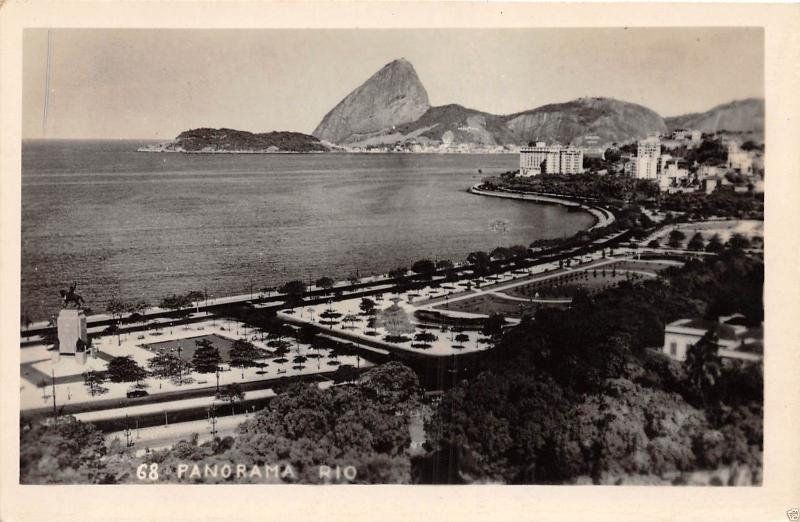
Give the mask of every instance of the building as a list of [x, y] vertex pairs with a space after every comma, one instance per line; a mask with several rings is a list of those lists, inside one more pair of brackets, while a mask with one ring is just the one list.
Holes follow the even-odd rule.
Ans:
[[719, 184], [719, 176], [707, 176], [701, 181], [703, 189], [706, 194], [711, 194], [716, 189]]
[[711, 177], [715, 177], [720, 176], [724, 174], [723, 170], [719, 166], [706, 165], [702, 165], [698, 167], [697, 175], [698, 179], [702, 180]]
[[647, 179], [656, 180], [658, 176], [659, 159], [661, 154], [661, 144], [658, 138], [651, 137], [637, 142], [637, 154], [634, 162], [633, 171], [634, 177], [641, 179]]
[[733, 316], [720, 318], [720, 322], [701, 319], [680, 319], [665, 325], [663, 352], [668, 356], [679, 361], [685, 361], [690, 347], [697, 343], [708, 331], [715, 330], [718, 338], [719, 354], [723, 358], [753, 362], [763, 360], [763, 328], [751, 328], [735, 323], [741, 320], [742, 316], [737, 314]]
[[677, 140], [685, 140], [691, 137], [691, 131], [690, 131], [686, 129], [676, 129], [672, 134], [672, 139]]
[[749, 152], [741, 150], [736, 142], [729, 142], [727, 149], [728, 154], [727, 167], [744, 175], [752, 175], [754, 170], [753, 167], [753, 159]]
[[658, 180], [659, 186], [662, 191], [666, 191], [671, 188], [682, 187], [688, 183], [689, 177], [689, 172], [686, 168], [680, 167], [677, 160], [672, 160], [663, 163], [658, 173]]
[[544, 142], [538, 142], [532, 147], [525, 147], [520, 149], [520, 176], [532, 176], [544, 173], [551, 174], [578, 174], [583, 172], [583, 151], [571, 146], [548, 145]]

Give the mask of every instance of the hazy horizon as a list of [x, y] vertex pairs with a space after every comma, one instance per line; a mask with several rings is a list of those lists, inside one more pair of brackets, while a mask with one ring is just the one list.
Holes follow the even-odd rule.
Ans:
[[434, 106], [456, 104], [495, 114], [510, 114], [583, 97], [609, 97], [643, 105], [665, 117], [704, 111], [733, 100], [764, 96], [764, 36], [761, 28], [608, 28], [600, 29], [463, 29], [321, 30], [25, 29], [23, 52], [23, 139], [171, 139], [184, 130], [201, 127], [226, 127], [253, 132], [288, 131], [311, 133], [327, 112], [385, 64], [403, 57], [412, 63]]

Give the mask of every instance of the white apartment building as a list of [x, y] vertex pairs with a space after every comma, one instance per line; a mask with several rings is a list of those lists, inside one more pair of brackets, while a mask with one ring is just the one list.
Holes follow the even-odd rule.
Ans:
[[577, 174], [583, 172], [583, 152], [576, 148], [557, 145], [548, 145], [543, 142], [538, 142], [532, 147], [525, 147], [520, 149], [520, 175], [524, 177], [538, 175], [543, 173], [554, 174]]
[[659, 159], [661, 154], [661, 144], [658, 138], [651, 137], [637, 142], [637, 155], [634, 162], [633, 171], [634, 178], [643, 179], [647, 179], [656, 180], [658, 176]]
[[681, 186], [683, 181], [689, 179], [689, 173], [688, 169], [679, 167], [677, 160], [663, 163], [658, 174], [658, 182], [661, 190], [665, 191], [672, 187], [677, 187]]
[[679, 361], [685, 361], [690, 347], [695, 344], [710, 330], [715, 330], [718, 338], [719, 353], [721, 357], [746, 361], [760, 361], [763, 357], [763, 330], [759, 328], [751, 328], [728, 323], [742, 316], [737, 315], [720, 318], [720, 322], [694, 318], [681, 319], [665, 325], [663, 352], [670, 357]]

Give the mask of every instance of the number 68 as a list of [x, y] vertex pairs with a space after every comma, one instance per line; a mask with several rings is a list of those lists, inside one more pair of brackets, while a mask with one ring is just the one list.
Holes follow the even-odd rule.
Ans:
[[142, 464], [137, 467], [136, 476], [139, 480], [158, 480], [159, 477], [158, 472], [158, 463], [152, 463], [150, 464]]

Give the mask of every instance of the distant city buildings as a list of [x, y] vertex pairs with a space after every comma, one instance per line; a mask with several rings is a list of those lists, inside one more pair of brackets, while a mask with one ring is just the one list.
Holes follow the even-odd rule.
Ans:
[[537, 142], [534, 146], [520, 148], [520, 175], [527, 177], [545, 173], [550, 174], [578, 174], [583, 172], [583, 151], [572, 146], [548, 145], [544, 142]]
[[702, 139], [702, 133], [700, 130], [682, 129], [676, 129], [671, 133], [666, 135], [665, 138], [670, 139], [676, 141], [683, 141], [700, 142]]

